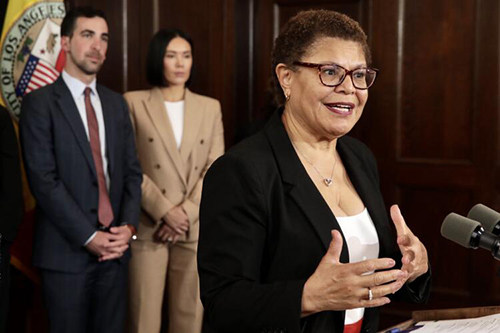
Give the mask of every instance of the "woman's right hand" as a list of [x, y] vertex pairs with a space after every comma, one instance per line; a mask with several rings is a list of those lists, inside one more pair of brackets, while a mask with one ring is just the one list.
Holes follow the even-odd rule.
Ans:
[[[301, 315], [305, 316], [322, 311], [333, 310], [342, 310], [365, 307], [378, 307], [391, 302], [386, 295], [394, 293], [402, 287], [408, 277], [407, 272], [396, 269], [368, 274], [375, 271], [392, 268], [395, 264], [394, 260], [387, 258], [372, 259], [354, 263], [344, 264], [340, 263], [340, 257], [343, 241], [339, 231], [332, 229], [332, 240], [327, 252], [314, 272], [305, 283], [302, 298], [302, 308]], [[369, 300], [369, 292], [370, 288], [373, 296], [372, 300]]]
[[156, 232], [154, 236], [156, 240], [156, 241], [164, 243], [170, 242], [174, 245], [178, 240], [182, 234], [179, 234], [174, 231], [171, 227], [164, 222], [162, 222], [160, 226]]
[[181, 206], [177, 206], [173, 208], [163, 216], [162, 220], [171, 228], [178, 234], [183, 234], [189, 230], [189, 219], [187, 214]]

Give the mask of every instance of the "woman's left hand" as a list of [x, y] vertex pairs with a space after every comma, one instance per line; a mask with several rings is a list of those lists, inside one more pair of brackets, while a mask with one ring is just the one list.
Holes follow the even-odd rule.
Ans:
[[392, 205], [390, 211], [391, 217], [396, 228], [397, 234], [397, 243], [402, 254], [402, 266], [401, 270], [409, 272], [407, 282], [413, 282], [414, 280], [428, 271], [428, 257], [426, 248], [420, 240], [414, 235], [405, 222], [398, 205]]

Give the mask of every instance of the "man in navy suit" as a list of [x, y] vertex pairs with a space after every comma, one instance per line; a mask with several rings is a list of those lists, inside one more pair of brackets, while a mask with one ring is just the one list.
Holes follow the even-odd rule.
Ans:
[[139, 217], [142, 174], [136, 155], [134, 137], [126, 104], [120, 95], [96, 83], [96, 76], [105, 60], [109, 37], [107, 23], [103, 12], [87, 7], [77, 7], [66, 14], [61, 26], [61, 47], [66, 53], [66, 63], [62, 75], [55, 83], [28, 94], [23, 101], [20, 125], [22, 146], [29, 183], [37, 202], [35, 239], [33, 253], [34, 264], [40, 268], [45, 302], [48, 310], [51, 332], [123, 332], [126, 301], [127, 267], [129, 255], [128, 245], [135, 232]]

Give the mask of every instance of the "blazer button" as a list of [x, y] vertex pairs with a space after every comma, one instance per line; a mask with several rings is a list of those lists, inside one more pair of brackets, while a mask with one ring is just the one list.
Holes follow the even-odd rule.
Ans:
[[153, 138], [149, 138], [149, 142], [153, 142]]
[[94, 214], [97, 213], [97, 209], [94, 208], [90, 210], [92, 214], [93, 212]]
[[200, 144], [204, 144], [204, 139], [201, 139]]
[[165, 194], [166, 192], [165, 188], [164, 190], [163, 188], [161, 191], [162, 194]]
[[160, 165], [158, 164], [156, 164], [155, 167], [156, 169], [160, 169]]
[[198, 168], [199, 167], [195, 166], [194, 170], [198, 170]]

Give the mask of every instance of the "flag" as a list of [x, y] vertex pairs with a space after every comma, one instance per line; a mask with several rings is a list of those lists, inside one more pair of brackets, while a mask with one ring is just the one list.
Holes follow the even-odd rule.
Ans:
[[[0, 104], [6, 106], [16, 120], [20, 115], [23, 96], [30, 92], [53, 82], [59, 77], [65, 62], [65, 54], [61, 49], [60, 25], [66, 13], [63, 0], [9, 0], [0, 37]], [[17, 238], [11, 249], [12, 255], [11, 263], [33, 280], [37, 280], [37, 276], [31, 265], [31, 259], [34, 219], [35, 202], [30, 192], [23, 166], [23, 190], [25, 209], [25, 215]]]
[[1, 103], [7, 107], [16, 118], [20, 113], [22, 97], [28, 92], [55, 81], [64, 66], [65, 53], [61, 52], [60, 39], [60, 24], [65, 14], [65, 9], [63, 1], [21, 0], [10, 0], [8, 4], [0, 41], [1, 85]]
[[46, 85], [54, 82], [58, 77], [62, 69], [62, 61], [64, 52], [61, 52], [61, 43], [56, 39], [60, 38], [60, 26], [51, 20], [46, 20], [42, 29], [40, 32], [19, 80], [16, 89], [16, 95], [21, 96]]

